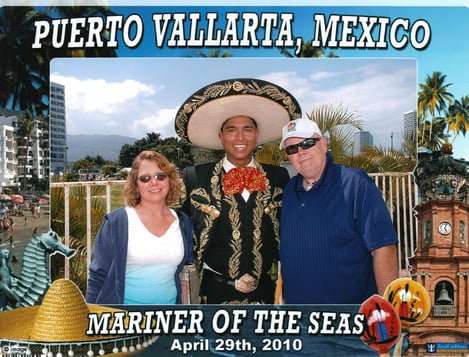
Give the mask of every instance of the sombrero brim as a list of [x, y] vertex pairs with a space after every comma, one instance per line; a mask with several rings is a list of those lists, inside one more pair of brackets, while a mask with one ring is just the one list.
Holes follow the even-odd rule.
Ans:
[[[33, 330], [40, 307], [38, 304], [34, 306], [13, 309], [8, 311], [0, 312], [0, 318], [1, 322], [0, 329], [0, 335], [2, 339], [33, 341], [45, 341], [42, 339], [34, 338]], [[46, 340], [48, 342], [73, 341], [93, 341], [103, 339], [103, 336], [94, 335], [90, 336], [86, 335], [86, 331], [75, 330], [73, 336], [65, 334], [61, 336], [53, 335]], [[104, 307], [105, 306], [87, 304], [89, 313], [117, 312], [122, 310]], [[60, 324], [70, 326], [74, 321], [62, 319], [54, 321], [58, 329], [60, 332]], [[47, 334], [47, 331], [42, 331], [46, 334]]]
[[101, 355], [110, 354], [130, 355], [154, 342], [157, 337], [140, 335], [86, 335], [89, 314], [115, 313], [126, 311], [93, 304], [87, 304], [77, 286], [72, 282], [66, 279], [59, 279], [54, 281], [45, 295], [41, 305], [37, 305], [0, 312], [0, 347], [5, 348], [18, 347], [30, 349], [32, 354], [40, 353], [44, 348], [57, 353], [66, 350], [80, 351], [77, 355], [86, 355], [88, 351], [96, 351]]
[[[92, 348], [97, 356], [99, 348], [106, 352], [98, 355], [111, 355], [114, 357], [121, 357], [130, 356], [140, 352], [149, 345], [150, 338], [142, 335], [138, 338], [133, 338], [133, 345], [131, 337], [126, 337], [127, 343], [122, 341], [122, 336], [98, 336], [100, 335], [87, 336], [84, 331], [76, 334], [70, 341], [64, 335], [62, 340], [56, 338], [45, 341], [38, 341], [34, 338], [31, 338], [34, 320], [37, 316], [40, 306], [33, 306], [0, 312], [0, 347], [13, 346], [19, 346], [30, 349], [32, 355], [38, 354], [42, 354], [44, 346], [55, 353], [61, 352], [65, 356], [69, 348], [74, 350], [74, 355], [87, 355], [88, 349]], [[121, 310], [95, 305], [88, 304], [89, 313], [117, 312]], [[127, 350], [123, 353], [122, 348], [124, 344], [128, 346]], [[118, 352], [113, 351], [118, 346]], [[66, 325], [69, 321], [63, 321]], [[135, 344], [136, 340], [141, 342]], [[82, 350], [81, 354], [77, 348]]]
[[301, 110], [297, 101], [289, 92], [275, 84], [263, 80], [248, 78], [239, 78], [221, 81], [211, 84], [201, 89], [188, 98], [179, 109], [176, 116], [175, 126], [177, 134], [183, 139], [197, 146], [212, 149], [224, 149], [218, 136], [222, 125], [227, 119], [236, 116], [248, 116], [256, 121], [259, 131], [258, 145], [260, 145], [280, 138], [282, 127], [291, 120], [301, 117]]

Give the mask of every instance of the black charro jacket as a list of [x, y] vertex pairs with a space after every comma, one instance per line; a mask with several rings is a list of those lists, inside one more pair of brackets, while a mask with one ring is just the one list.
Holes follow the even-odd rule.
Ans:
[[225, 174], [222, 160], [217, 163], [210, 163], [189, 167], [186, 171], [184, 177], [186, 192], [186, 197], [183, 204], [183, 210], [191, 216], [194, 223], [195, 241], [195, 260], [200, 271], [203, 262], [207, 263], [214, 270], [232, 279], [236, 279], [247, 273], [257, 278], [268, 273], [274, 261], [278, 259], [279, 237], [279, 223], [283, 189], [290, 178], [286, 169], [278, 166], [255, 163], [256, 167], [265, 175], [266, 190], [253, 192], [246, 203], [240, 194], [224, 195], [222, 180]]

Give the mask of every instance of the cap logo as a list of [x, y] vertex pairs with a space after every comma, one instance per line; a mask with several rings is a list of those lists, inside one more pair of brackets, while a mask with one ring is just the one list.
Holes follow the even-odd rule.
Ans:
[[292, 121], [288, 124], [287, 129], [288, 130], [286, 131], [291, 132], [296, 130], [296, 122]]

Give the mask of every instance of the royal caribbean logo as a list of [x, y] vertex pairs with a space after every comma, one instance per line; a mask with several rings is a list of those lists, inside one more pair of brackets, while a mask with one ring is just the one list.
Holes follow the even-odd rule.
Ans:
[[426, 352], [429, 353], [455, 354], [461, 354], [466, 353], [469, 351], [468, 347], [468, 343], [462, 343], [456, 342], [458, 343], [427, 343], [426, 346]]

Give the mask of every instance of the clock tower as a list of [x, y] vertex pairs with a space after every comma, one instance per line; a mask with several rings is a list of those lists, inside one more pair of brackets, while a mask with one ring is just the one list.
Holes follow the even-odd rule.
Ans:
[[469, 174], [467, 162], [453, 159], [451, 144], [444, 144], [441, 152], [419, 153], [419, 163], [415, 171], [415, 178], [419, 189], [420, 203], [415, 208], [418, 224], [417, 248], [414, 255], [410, 260], [412, 278], [423, 285], [430, 294], [432, 305], [432, 309], [427, 319], [421, 324], [413, 326], [409, 329], [409, 355], [426, 355], [427, 343], [469, 342], [469, 251], [468, 236], [469, 214]]

